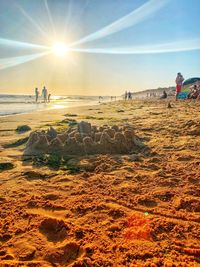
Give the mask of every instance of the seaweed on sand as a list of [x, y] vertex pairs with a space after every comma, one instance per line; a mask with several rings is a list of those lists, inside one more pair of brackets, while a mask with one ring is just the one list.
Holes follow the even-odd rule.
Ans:
[[4, 145], [4, 148], [11, 148], [20, 146], [26, 143], [27, 143], [27, 142], [29, 138], [30, 137], [24, 137], [26, 138], [21, 138], [16, 141], [15, 141], [12, 143]]

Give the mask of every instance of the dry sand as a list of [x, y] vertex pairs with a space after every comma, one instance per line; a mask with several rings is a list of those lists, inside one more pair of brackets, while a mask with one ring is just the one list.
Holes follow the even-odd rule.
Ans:
[[[0, 171], [0, 266], [72, 266], [76, 267], [105, 266], [138, 266], [193, 267], [200, 266], [200, 111], [200, 103], [183, 101], [176, 103], [172, 101], [172, 108], [167, 108], [167, 102], [151, 101], [135, 101], [125, 102], [121, 101], [103, 105], [44, 112], [0, 118], [0, 137], [1, 143], [0, 162], [5, 161], [5, 157], [14, 164], [14, 169]], [[68, 165], [77, 167], [74, 172], [67, 168], [53, 169], [36, 162], [22, 161], [21, 156], [23, 152], [24, 145], [4, 149], [6, 145], [13, 144], [16, 140], [26, 137], [29, 133], [19, 134], [15, 132], [17, 126], [27, 124], [33, 129], [45, 129], [50, 125], [60, 129], [65, 128], [66, 118], [87, 121], [97, 125], [130, 123], [149, 149], [139, 154], [125, 155], [100, 155], [69, 159]], [[74, 118], [69, 114], [78, 114]]]

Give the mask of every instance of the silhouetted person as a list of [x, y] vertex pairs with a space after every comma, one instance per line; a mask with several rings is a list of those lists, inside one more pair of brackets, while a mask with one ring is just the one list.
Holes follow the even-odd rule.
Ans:
[[125, 96], [124, 97], [126, 101], [128, 97], [128, 94], [126, 90], [125, 92]]
[[36, 104], [38, 101], [39, 96], [39, 92], [38, 88], [35, 88], [35, 98]]
[[102, 99], [103, 101], [103, 97], [101, 96], [99, 96], [99, 102], [100, 104]]
[[45, 86], [44, 85], [42, 92], [43, 97], [45, 104], [47, 102], [47, 98], [48, 92]]
[[48, 102], [50, 102], [51, 98], [51, 94], [48, 94]]

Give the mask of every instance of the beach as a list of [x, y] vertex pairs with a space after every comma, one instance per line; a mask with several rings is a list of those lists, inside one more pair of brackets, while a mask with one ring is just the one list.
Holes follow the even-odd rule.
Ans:
[[[88, 105], [57, 109], [52, 109], [23, 114], [0, 117], [0, 163], [9, 162], [11, 167], [0, 172], [0, 266], [42, 266], [71, 266], [75, 267], [106, 266], [120, 267], [124, 266], [153, 267], [161, 266], [168, 267], [196, 267], [200, 266], [200, 145], [200, 101], [170, 101], [172, 107], [168, 107], [168, 100], [148, 100], [114, 101], [97, 105]], [[129, 154], [108, 154], [86, 155], [68, 158], [66, 166], [45, 165], [41, 160], [30, 161], [22, 157], [28, 137], [32, 131], [46, 130], [51, 126], [62, 133], [71, 123], [85, 121], [97, 126], [108, 125], [123, 125], [127, 123], [133, 127], [135, 133], [144, 145], [142, 149]], [[16, 132], [17, 126], [28, 125], [32, 130], [25, 132]]]
[[[50, 100], [49, 101], [45, 103], [43, 97], [44, 96], [39, 96], [37, 103], [34, 95], [26, 95], [0, 94], [0, 117], [5, 116], [21, 114], [26, 114], [31, 113], [36, 111], [55, 110], [72, 107], [76, 107], [88, 105], [97, 105], [99, 102], [99, 97], [97, 96], [89, 96], [75, 95], [51, 96]], [[100, 101], [104, 103], [109, 101], [111, 97], [107, 96], [104, 96]]]

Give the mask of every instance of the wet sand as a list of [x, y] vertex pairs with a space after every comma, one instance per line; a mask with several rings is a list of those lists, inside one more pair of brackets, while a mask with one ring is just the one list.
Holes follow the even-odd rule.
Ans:
[[[14, 168], [0, 172], [0, 266], [72, 266], [76, 267], [103, 266], [134, 266], [145, 267], [200, 266], [200, 115], [200, 102], [190, 101], [171, 102], [172, 108], [167, 108], [168, 101], [133, 101], [127, 102], [121, 101], [97, 106], [66, 109], [0, 118], [0, 135], [1, 141], [0, 162], [6, 159], [13, 164]], [[22, 161], [21, 158], [25, 145], [9, 147], [14, 142], [28, 136], [29, 132], [21, 134], [14, 132], [18, 125], [28, 124], [33, 130], [40, 129], [47, 129], [50, 125], [61, 131], [67, 126], [67, 122], [73, 119], [79, 121], [87, 121], [97, 125], [130, 123], [148, 149], [131, 155], [100, 155], [69, 158], [68, 165], [77, 167], [77, 169], [51, 168], [37, 162]]]

